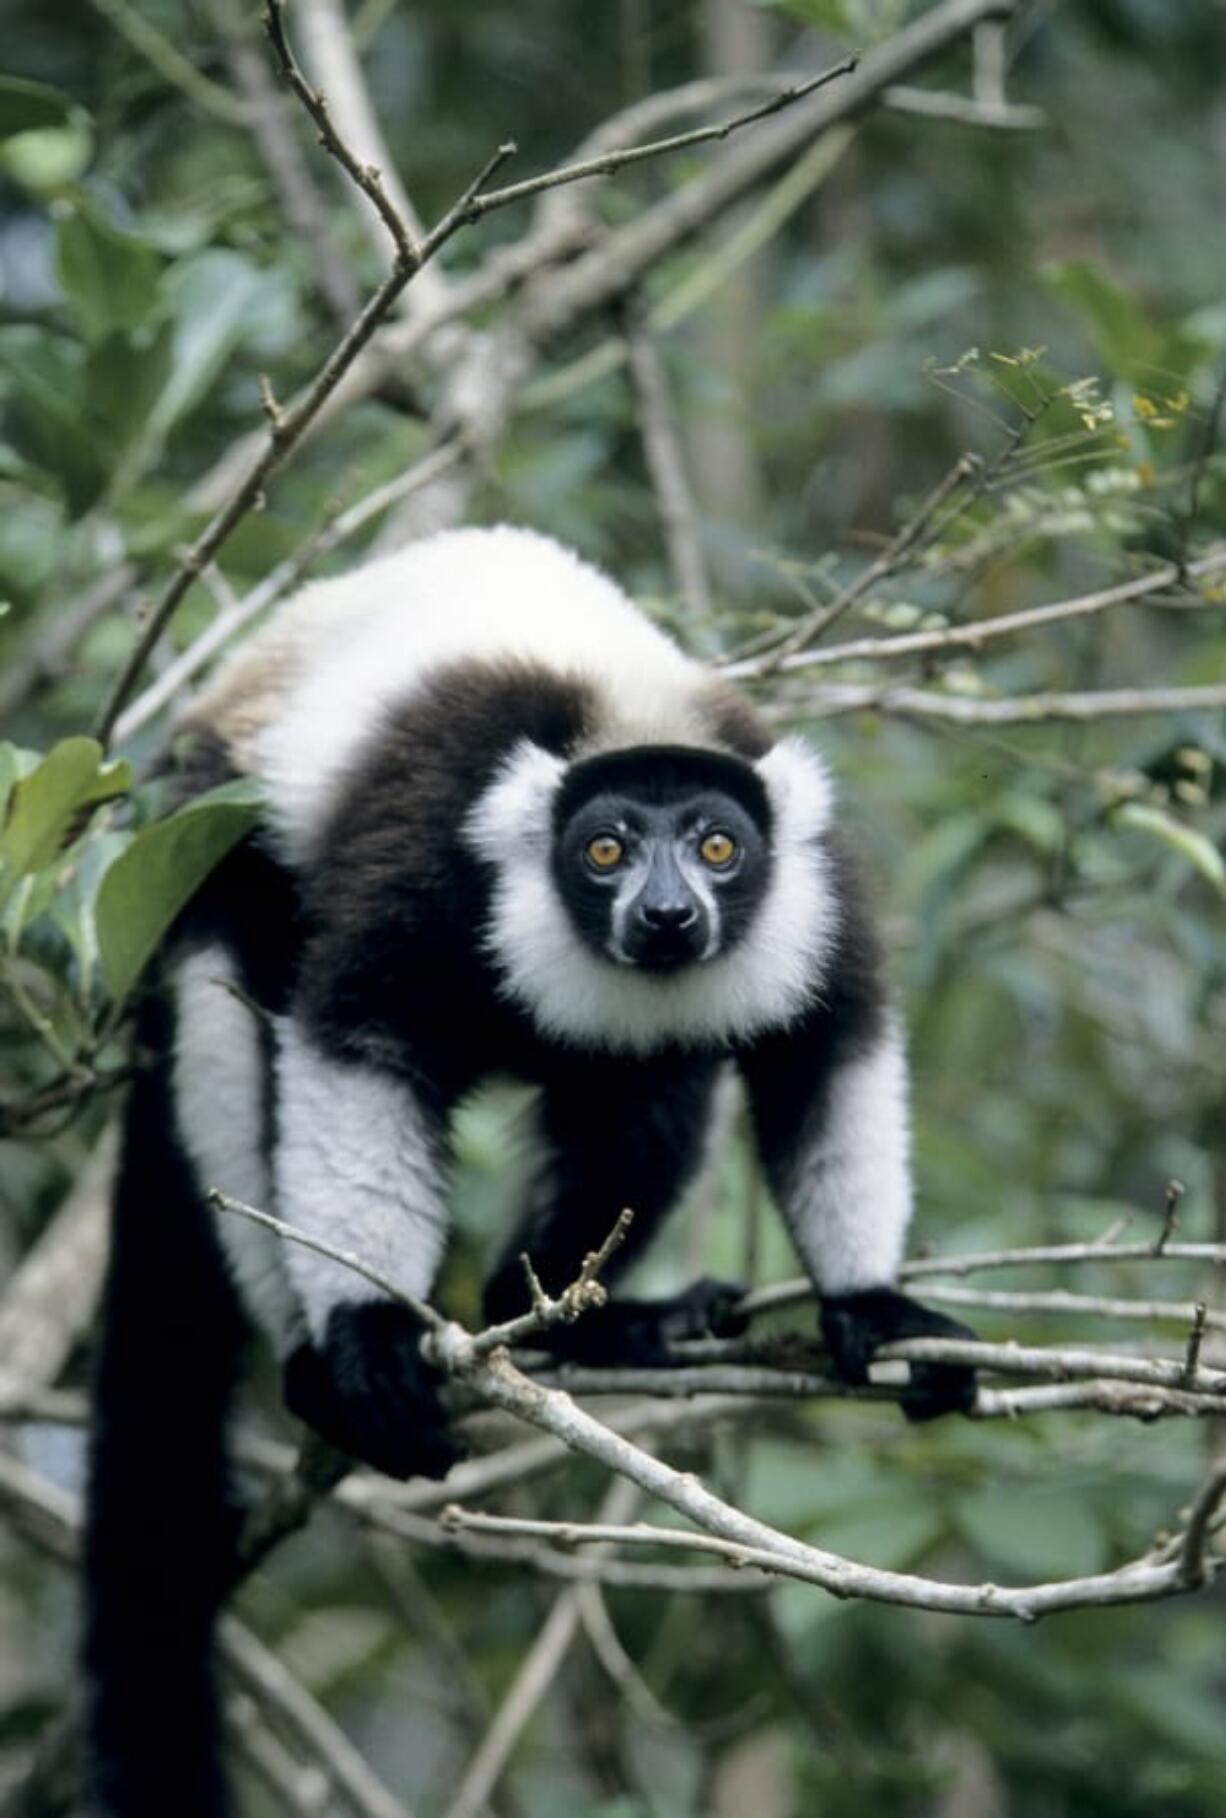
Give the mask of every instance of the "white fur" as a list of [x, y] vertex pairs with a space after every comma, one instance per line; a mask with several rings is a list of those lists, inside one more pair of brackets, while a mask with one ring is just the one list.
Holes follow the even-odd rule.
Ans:
[[407, 698], [442, 666], [463, 659], [533, 662], [596, 684], [607, 721], [592, 740], [595, 747], [645, 742], [710, 743], [698, 701], [710, 678], [642, 614], [611, 580], [560, 545], [531, 531], [502, 526], [442, 533], [346, 576], [308, 589], [280, 613], [261, 641], [253, 640], [228, 679], [224, 671], [211, 693], [211, 713], [224, 721], [226, 698], [242, 694], [244, 674], [257, 672], [272, 655], [279, 670], [290, 670], [290, 686], [257, 744], [255, 767], [266, 780], [272, 812], [290, 858], [303, 857], [335, 798], [339, 779], [379, 728], [384, 711]]
[[[213, 1187], [260, 1209], [270, 1209], [271, 1185], [261, 1142], [267, 1081], [254, 1012], [233, 991], [238, 982], [235, 964], [224, 948], [215, 945], [188, 955], [177, 971], [175, 988], [177, 1019], [173, 1082], [178, 1132], [203, 1191]], [[284, 1267], [281, 1243], [275, 1236], [236, 1215], [219, 1213], [215, 1221], [238, 1289], [254, 1318], [263, 1326], [283, 1356], [301, 1334], [301, 1315]]]
[[[339, 1061], [324, 1055], [295, 1022], [281, 1023], [278, 1057], [279, 1135], [276, 1157], [277, 1203], [283, 1217], [303, 1231], [353, 1255], [413, 1295], [428, 1296], [445, 1242], [444, 1186], [430, 1146], [425, 1124], [407, 1083], [361, 1063]], [[316, 1341], [324, 1337], [329, 1316], [337, 1305], [381, 1298], [380, 1290], [350, 1269], [295, 1243], [285, 1246], [286, 1264]]]
[[487, 943], [501, 970], [504, 994], [527, 1010], [545, 1035], [582, 1046], [645, 1053], [673, 1041], [718, 1041], [784, 1025], [820, 997], [823, 967], [835, 932], [836, 903], [818, 839], [829, 824], [832, 795], [826, 768], [800, 740], [778, 743], [758, 764], [774, 813], [774, 868], [767, 894], [743, 940], [728, 953], [663, 978], [602, 961], [577, 935], [558, 896], [548, 865], [552, 801], [564, 768], [558, 760], [524, 740], [470, 814], [465, 832], [474, 851], [497, 868]]
[[906, 1063], [901, 1028], [893, 1021], [874, 1051], [843, 1066], [832, 1081], [825, 1119], [815, 1144], [797, 1158], [778, 1197], [800, 1254], [820, 1292], [840, 1294], [888, 1285], [895, 1279], [911, 1214], [912, 1197]]

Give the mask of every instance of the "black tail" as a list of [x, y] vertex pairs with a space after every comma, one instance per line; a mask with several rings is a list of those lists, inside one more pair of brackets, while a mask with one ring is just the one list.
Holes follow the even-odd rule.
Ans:
[[[138, 1078], [131, 1095], [115, 1203], [113, 1250], [104, 1301], [104, 1327], [98, 1368], [85, 1554], [87, 1717], [86, 1808], [94, 1818], [221, 1818], [230, 1810], [221, 1774], [218, 1708], [211, 1662], [212, 1628], [226, 1581], [234, 1525], [227, 1485], [224, 1427], [242, 1334], [241, 1320], [210, 1216], [195, 1190], [188, 1162], [175, 1141], [168, 1059]], [[141, 1036], [164, 1057], [171, 1048], [170, 1010], [153, 1004], [144, 1017]]]

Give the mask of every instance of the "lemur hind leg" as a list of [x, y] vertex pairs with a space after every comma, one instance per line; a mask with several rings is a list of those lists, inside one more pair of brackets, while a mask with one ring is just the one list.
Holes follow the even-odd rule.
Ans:
[[[567, 1078], [547, 1084], [540, 1105], [540, 1157], [524, 1216], [494, 1270], [485, 1293], [485, 1316], [499, 1321], [528, 1310], [529, 1295], [520, 1255], [526, 1253], [547, 1292], [557, 1294], [577, 1277], [587, 1254], [599, 1248], [625, 1207], [634, 1214], [628, 1233], [601, 1275], [606, 1287], [640, 1255], [699, 1168], [719, 1062], [706, 1056], [680, 1055], [667, 1059], [567, 1063]], [[743, 1292], [740, 1284], [703, 1279], [676, 1296], [649, 1300], [615, 1299], [542, 1336], [541, 1345], [576, 1362], [648, 1365], [668, 1363], [671, 1343], [728, 1327], [732, 1309]]]

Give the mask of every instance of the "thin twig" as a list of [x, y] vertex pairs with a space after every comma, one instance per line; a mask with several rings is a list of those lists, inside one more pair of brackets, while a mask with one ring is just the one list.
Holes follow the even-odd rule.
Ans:
[[[984, 1346], [972, 1360], [980, 1369], [1039, 1379], [1032, 1387], [995, 1390], [982, 1384], [969, 1418], [992, 1419], [1057, 1408], [1098, 1407], [1109, 1389], [1111, 1406], [1102, 1411], [1152, 1418], [1168, 1413], [1181, 1416], [1226, 1418], [1226, 1394], [1216, 1387], [1204, 1392], [1168, 1386], [1180, 1364], [1163, 1382], [1141, 1370], [1134, 1371], [1105, 1356], [1102, 1375], [1095, 1374], [1088, 1361], [1098, 1354], [1035, 1348], [1035, 1367], [1005, 1347]], [[899, 1403], [906, 1395], [905, 1374], [883, 1364], [876, 1379], [864, 1386], [849, 1386], [815, 1367], [809, 1370], [769, 1363], [724, 1362], [707, 1355], [691, 1362], [652, 1367], [573, 1367], [531, 1372], [534, 1383], [587, 1399], [631, 1395], [684, 1399], [701, 1394], [751, 1397], [764, 1402], [787, 1400], [846, 1400], [861, 1403]], [[929, 1350], [920, 1361], [971, 1362], [970, 1355], [969, 1353]], [[1058, 1394], [1049, 1394], [1050, 1384], [1058, 1385]]]
[[428, 1331], [440, 1332], [446, 1329], [448, 1322], [431, 1306], [407, 1292], [394, 1281], [353, 1253], [300, 1230], [282, 1220], [248, 1205], [213, 1187], [205, 1193], [206, 1202], [221, 1211], [239, 1216], [352, 1270], [391, 1298], [407, 1307]]
[[[360, 166], [376, 168], [388, 200], [414, 240], [423, 238], [424, 227], [408, 192], [400, 178], [378, 122], [344, 9], [336, 0], [294, 0], [294, 22], [316, 90], [326, 95], [338, 136], [344, 139]], [[381, 214], [372, 198], [367, 198], [374, 250], [381, 248]], [[418, 297], [418, 302], [437, 301], [446, 290], [446, 280], [436, 271], [428, 282], [438, 290], [434, 298]]]
[[835, 80], [853, 73], [860, 61], [852, 55], [818, 74], [789, 85], [762, 104], [718, 123], [637, 145], [616, 147], [532, 178], [487, 193], [475, 201], [473, 219], [498, 208], [560, 186], [598, 176], [609, 176], [643, 161], [709, 143], [723, 141], [745, 127], [787, 109]]
[[360, 1818], [412, 1818], [410, 1807], [383, 1785], [339, 1726], [271, 1649], [234, 1616], [224, 1616], [218, 1627], [218, 1643], [222, 1658], [232, 1674], [261, 1707], [271, 1711], [292, 1734], [298, 1754], [305, 1753], [322, 1774], [326, 1782]]
[[681, 1721], [663, 1706], [649, 1687], [620, 1640], [601, 1586], [594, 1582], [576, 1587], [575, 1595], [582, 1626], [593, 1652], [603, 1668], [619, 1698], [623, 1699], [638, 1719], [663, 1732], [674, 1732], [682, 1727]]
[[645, 460], [655, 491], [676, 587], [687, 609], [705, 622], [711, 615], [712, 602], [695, 503], [686, 470], [666, 376], [657, 346], [636, 302], [626, 313], [626, 336], [629, 369], [635, 392]]
[[[446, 1809], [445, 1818], [478, 1818], [507, 1766], [518, 1739], [561, 1668], [580, 1625], [581, 1608], [577, 1586], [560, 1594], [463, 1776], [459, 1787]], [[639, 1501], [639, 1491], [623, 1479], [615, 1479], [603, 1498], [599, 1520], [616, 1523], [628, 1514]]]
[[309, 249], [316, 280], [337, 325], [343, 331], [360, 309], [360, 294], [348, 261], [337, 246], [322, 198], [293, 128], [288, 100], [271, 79], [266, 60], [256, 48], [235, 0], [213, 0], [213, 12], [232, 79], [245, 101], [254, 138], [296, 239]]
[[929, 720], [972, 726], [1032, 725], [1050, 722], [1091, 723], [1106, 719], [1173, 715], [1188, 712], [1219, 712], [1226, 708], [1226, 683], [1197, 686], [1041, 693], [998, 699], [978, 699], [924, 689], [868, 684], [823, 684], [805, 699], [806, 711], [819, 718], [857, 712], [870, 712], [923, 722]]
[[341, 166], [378, 215], [391, 238], [397, 265], [406, 264], [415, 267], [421, 263], [420, 236], [415, 235], [387, 190], [383, 174], [352, 151], [333, 125], [326, 97], [311, 86], [296, 60], [285, 32], [285, 0], [266, 0], [264, 22], [282, 78], [315, 122], [323, 147]]
[[923, 1290], [926, 1299], [992, 1311], [1056, 1313], [1081, 1318], [1103, 1318], [1157, 1323], [1168, 1322], [1186, 1327], [1196, 1319], [1199, 1306], [1206, 1328], [1226, 1331], [1226, 1312], [1211, 1311], [1200, 1302], [1141, 1300], [1084, 1295], [1064, 1290], [1014, 1292], [959, 1288], [941, 1283], [934, 1283]]
[[302, 395], [280, 412], [257, 457], [231, 495], [182, 558], [178, 570], [150, 612], [97, 721], [95, 735], [106, 745], [155, 644], [197, 575], [211, 561], [239, 523], [261, 500], [265, 483], [282, 464], [413, 277], [462, 228], [494, 210], [552, 187], [599, 175], [700, 142], [700, 138], [722, 138], [801, 99], [843, 70], [829, 71], [720, 126], [671, 137], [556, 170], [498, 190], [487, 189], [491, 177], [517, 149], [510, 142], [498, 147], [454, 204], [424, 238], [416, 241], [386, 194], [377, 171], [361, 164], [335, 131], [324, 98], [311, 87], [297, 65], [285, 35], [281, 0], [269, 0], [266, 23], [284, 78], [317, 125], [323, 145], [376, 207], [395, 247], [392, 269]]
[[599, 244], [544, 280], [526, 299], [521, 326], [533, 340], [562, 333], [582, 317], [636, 288], [645, 273], [698, 235], [759, 181], [803, 152], [831, 125], [865, 111], [888, 86], [965, 35], [982, 18], [1010, 13], [1013, 0], [942, 0], [868, 54], [842, 82], [814, 95], [719, 158], [713, 168], [630, 223], [605, 235]]
[[[1182, 579], [1204, 579], [1226, 570], [1226, 548], [1213, 551], [1181, 572], [1173, 562], [1123, 583], [1080, 596], [976, 622], [880, 638], [861, 638], [822, 648], [798, 649], [775, 665], [786, 671], [822, 667], [852, 661], [882, 661], [965, 649], [976, 650], [989, 642], [1159, 595]], [[732, 678], [750, 677], [764, 672], [757, 659], [720, 665], [724, 674]]]
[[[1195, 1243], [1167, 1244], [1158, 1252], [1152, 1243], [1117, 1244], [1104, 1238], [1095, 1242], [1052, 1244], [946, 1256], [913, 1258], [903, 1263], [899, 1272], [901, 1281], [914, 1281], [936, 1276], [961, 1276], [1000, 1268], [1109, 1262], [1189, 1261], [1226, 1267], [1226, 1243]], [[808, 1278], [799, 1277], [753, 1291], [740, 1302], [736, 1312], [749, 1315], [779, 1309], [813, 1299], [816, 1293]]]
[[1211, 1567], [1206, 1555], [1206, 1540], [1210, 1524], [1226, 1492], [1226, 1467], [1220, 1467], [1205, 1481], [1193, 1505], [1176, 1566], [1181, 1586], [1188, 1590], [1199, 1590], [1211, 1576]]
[[[1176, 1388], [1185, 1384], [1183, 1360], [1123, 1355], [1078, 1348], [1023, 1346], [1012, 1340], [1000, 1345], [958, 1339], [914, 1338], [881, 1345], [876, 1355], [882, 1359], [900, 1358], [908, 1361], [956, 1363], [1011, 1374], [1033, 1375], [1059, 1381], [1093, 1378]], [[1197, 1387], [1204, 1392], [1226, 1398], [1226, 1370], [1201, 1369]]]
[[769, 655], [755, 659], [754, 674], [772, 674], [813, 639], [820, 637], [878, 583], [898, 571], [917, 550], [946, 504], [982, 470], [983, 463], [974, 455], [964, 454], [956, 461], [912, 516], [876, 558], [830, 602], [800, 621]]
[[1034, 131], [1047, 124], [1047, 117], [1042, 107], [1025, 104], [990, 102], [949, 92], [893, 84], [882, 93], [884, 107], [909, 115], [949, 121], [978, 128], [1008, 131]]
[[525, 1274], [531, 1305], [528, 1313], [488, 1328], [470, 1340], [474, 1356], [483, 1357], [497, 1350], [515, 1344], [559, 1323], [572, 1324], [587, 1310], [604, 1304], [608, 1294], [598, 1279], [611, 1257], [624, 1241], [634, 1216], [630, 1209], [623, 1209], [598, 1249], [585, 1255], [578, 1276], [554, 1299], [545, 1292], [525, 1252], [520, 1259]]
[[1173, 1178], [1166, 1182], [1164, 1212], [1162, 1227], [1153, 1247], [1153, 1254], [1158, 1257], [1164, 1252], [1170, 1239], [1178, 1225], [1178, 1212], [1180, 1203], [1186, 1191], [1185, 1184]]
[[707, 1596], [731, 1588], [734, 1592], [764, 1588], [747, 1584], [729, 1586], [714, 1575], [691, 1568], [653, 1567], [616, 1560], [573, 1558], [522, 1542], [475, 1539], [453, 1532], [443, 1515], [434, 1520], [374, 1499], [357, 1505], [342, 1487], [335, 1500], [364, 1528], [414, 1545], [451, 1552], [481, 1565], [512, 1568], [569, 1585], [597, 1584], [608, 1588]]
[[389, 507], [427, 487], [462, 460], [464, 448], [460, 438], [452, 438], [403, 473], [374, 490], [314, 532], [294, 554], [280, 563], [227, 612], [219, 613], [197, 639], [187, 646], [117, 719], [113, 737], [121, 743], [148, 723], [244, 628], [292, 590], [315, 564]]
[[1204, 1302], [1197, 1302], [1194, 1308], [1191, 1329], [1189, 1333], [1183, 1369], [1183, 1379], [1190, 1386], [1195, 1386], [1201, 1352], [1207, 1327], [1211, 1323], [1219, 1329], [1226, 1321], [1221, 1315], [1210, 1315]]

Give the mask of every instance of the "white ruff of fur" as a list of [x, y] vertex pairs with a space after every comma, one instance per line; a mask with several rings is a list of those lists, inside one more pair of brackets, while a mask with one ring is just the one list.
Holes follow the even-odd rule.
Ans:
[[[177, 1129], [202, 1191], [214, 1188], [261, 1209], [270, 1209], [271, 1184], [262, 1151], [263, 1105], [266, 1084], [255, 1015], [232, 989], [239, 983], [234, 962], [224, 948], [215, 946], [190, 954], [178, 968], [175, 984], [177, 1019], [173, 1074]], [[235, 1214], [218, 1213], [215, 1221], [236, 1285], [247, 1308], [283, 1355], [301, 1338], [302, 1317], [285, 1271], [280, 1238]]]
[[559, 760], [526, 741], [516, 748], [468, 818], [466, 834], [473, 851], [497, 868], [486, 942], [503, 975], [503, 994], [529, 1012], [542, 1033], [560, 1042], [641, 1054], [675, 1042], [700, 1046], [787, 1025], [820, 998], [824, 965], [831, 949], [837, 910], [819, 840], [829, 823], [833, 792], [822, 762], [798, 739], [778, 743], [755, 765], [766, 787], [774, 815], [772, 877], [765, 897], [742, 940], [728, 953], [664, 978], [618, 965], [595, 954], [573, 928], [550, 873], [551, 811], [564, 766]]
[[820, 1291], [837, 1295], [885, 1286], [895, 1281], [912, 1206], [907, 1076], [902, 1030], [892, 1018], [887, 1031], [873, 1051], [841, 1068], [832, 1081], [823, 1124], [814, 1142], [794, 1162], [778, 1199], [798, 1249]]
[[[349, 1252], [407, 1292], [424, 1299], [429, 1294], [447, 1233], [444, 1191], [422, 1117], [407, 1084], [363, 1064], [333, 1060], [321, 1053], [297, 1025], [287, 1020], [278, 1026], [279, 1141], [276, 1158], [277, 1202], [283, 1217], [304, 1232]], [[351, 1269], [294, 1243], [285, 1252], [290, 1276], [301, 1299], [313, 1338], [323, 1340], [331, 1312], [339, 1305], [383, 1298], [380, 1290]]]

